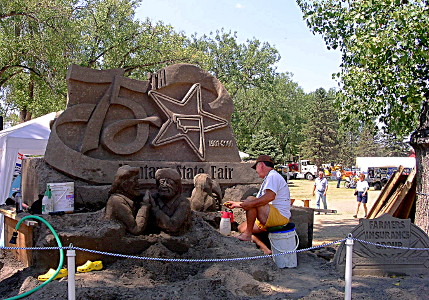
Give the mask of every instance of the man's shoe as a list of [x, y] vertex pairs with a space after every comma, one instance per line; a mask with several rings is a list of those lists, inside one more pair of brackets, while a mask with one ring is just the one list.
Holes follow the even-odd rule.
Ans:
[[80, 272], [88, 272], [96, 270], [100, 270], [103, 268], [102, 261], [97, 261], [91, 262], [93, 261], [88, 260], [84, 265], [77, 267], [77, 271]]
[[318, 215], [320, 215], [320, 212], [315, 213]]
[[353, 215], [354, 218], [357, 218], [357, 215]]

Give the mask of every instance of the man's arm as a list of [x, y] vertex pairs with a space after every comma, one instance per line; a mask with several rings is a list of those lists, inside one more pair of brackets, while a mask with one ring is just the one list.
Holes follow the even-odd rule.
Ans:
[[224, 203], [224, 206], [231, 209], [236, 208], [242, 208], [245, 210], [255, 207], [263, 206], [274, 200], [276, 196], [276, 193], [269, 189], [267, 189], [264, 195], [263, 195], [259, 198], [252, 196], [247, 197], [244, 201], [239, 202], [233, 201], [228, 201]]
[[328, 183], [327, 179], [325, 177], [326, 183], [326, 188], [324, 194], [326, 196], [328, 189], [329, 186]]
[[258, 198], [254, 197], [251, 196], [246, 198], [246, 199], [243, 203], [242, 201], [241, 207], [245, 210], [252, 208], [266, 205], [275, 199], [276, 195], [276, 193], [269, 189], [267, 189], [265, 193], [265, 194]]

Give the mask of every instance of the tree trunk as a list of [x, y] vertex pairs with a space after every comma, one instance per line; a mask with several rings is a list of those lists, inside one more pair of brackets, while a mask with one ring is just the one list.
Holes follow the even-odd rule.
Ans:
[[416, 163], [417, 173], [416, 177], [417, 181], [416, 193], [416, 208], [415, 225], [419, 226], [426, 234], [429, 234], [429, 105], [427, 101], [423, 105], [422, 111], [420, 117], [420, 124], [417, 130], [412, 134], [410, 144], [414, 148], [416, 156]]
[[[20, 110], [20, 121], [21, 123], [24, 122], [31, 120], [32, 116], [32, 112], [28, 111], [27, 107], [25, 107]], [[29, 103], [34, 102], [34, 81], [31, 75], [30, 76], [30, 80], [28, 88], [29, 98]]]

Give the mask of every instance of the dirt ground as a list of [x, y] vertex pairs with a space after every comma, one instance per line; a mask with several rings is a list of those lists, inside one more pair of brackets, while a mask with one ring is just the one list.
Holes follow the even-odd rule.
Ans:
[[[329, 247], [298, 253], [298, 267], [289, 269], [279, 269], [270, 257], [255, 259], [246, 259], [228, 262], [161, 262], [142, 259], [122, 259], [104, 266], [104, 270], [76, 274], [76, 299], [272, 299], [344, 299], [344, 278], [336, 269], [332, 262], [332, 256], [338, 245], [334, 245]], [[142, 253], [140, 257], [154, 257], [188, 259], [223, 258], [244, 258], [264, 255], [253, 243], [240, 241], [233, 236], [222, 236], [200, 216], [196, 214], [193, 229], [181, 238], [190, 244], [189, 250], [182, 254], [171, 251], [161, 243], [154, 244]], [[352, 299], [429, 299], [428, 276], [385, 277], [363, 276], [353, 276]], [[352, 228], [358, 224], [358, 219], [353, 218], [356, 206], [352, 190], [348, 190], [343, 187], [336, 189], [336, 182], [330, 182], [328, 193], [328, 208], [337, 210], [337, 213], [315, 215], [314, 234], [313, 245], [319, 245], [345, 238]], [[0, 298], [4, 299], [29, 290], [40, 284], [36, 277], [42, 273], [32, 268], [24, 268], [21, 263], [12, 258], [10, 251], [0, 250]], [[45, 287], [30, 295], [25, 299], [67, 299], [67, 277], [51, 282]], [[312, 199], [312, 183], [304, 180], [297, 180], [290, 184], [292, 199]], [[371, 191], [368, 209], [372, 205], [380, 191]], [[316, 207], [313, 199], [310, 206]], [[363, 209], [359, 214], [363, 216]]]

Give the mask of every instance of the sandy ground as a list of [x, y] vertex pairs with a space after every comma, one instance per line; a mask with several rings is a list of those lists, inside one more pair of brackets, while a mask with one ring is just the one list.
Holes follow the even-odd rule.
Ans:
[[[279, 269], [271, 258], [266, 258], [227, 262], [162, 262], [132, 259], [122, 259], [106, 265], [103, 270], [76, 274], [76, 299], [270, 299], [344, 299], [344, 278], [336, 269], [331, 259], [337, 245], [316, 250], [298, 253], [298, 267], [289, 269]], [[264, 254], [251, 243], [240, 241], [234, 237], [226, 237], [221, 235], [200, 216], [196, 214], [193, 229], [182, 238], [191, 245], [186, 253], [179, 254], [168, 249], [161, 243], [154, 244], [142, 253], [141, 257], [157, 257], [187, 259], [252, 257]], [[385, 277], [363, 276], [353, 276], [352, 299], [429, 299], [428, 276]], [[328, 195], [328, 208], [337, 210], [337, 214], [315, 215], [314, 234], [314, 246], [344, 238], [359, 221], [353, 218], [356, 206], [351, 190], [335, 189], [334, 183], [330, 182], [331, 191]], [[30, 268], [24, 268], [22, 264], [12, 258], [10, 252], [3, 250], [0, 254], [0, 298], [4, 299], [29, 290], [40, 284], [37, 280], [37, 270]], [[25, 299], [67, 299], [67, 277], [50, 283], [46, 286]], [[311, 182], [299, 181], [291, 185], [291, 197], [300, 198], [311, 197]], [[378, 193], [374, 191], [370, 196], [370, 208]], [[313, 200], [310, 207], [316, 206]]]

